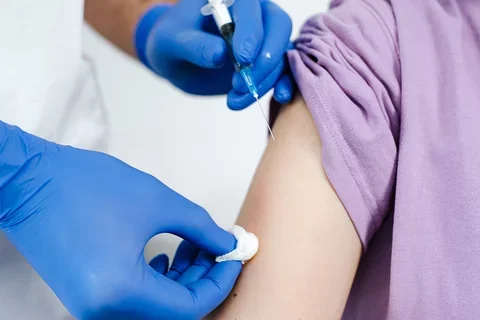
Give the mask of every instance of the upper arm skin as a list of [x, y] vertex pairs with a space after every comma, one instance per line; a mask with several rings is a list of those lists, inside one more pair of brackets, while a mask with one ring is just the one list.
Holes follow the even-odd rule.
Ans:
[[258, 255], [247, 263], [234, 289], [224, 303], [210, 317], [214, 319], [303, 319], [340, 319], [343, 312], [361, 254], [361, 242], [347, 213], [324, 173], [321, 154], [321, 142], [314, 123], [303, 99], [297, 99], [280, 113], [274, 127], [275, 141], [270, 141], [253, 181], [237, 223], [258, 236], [260, 245]]

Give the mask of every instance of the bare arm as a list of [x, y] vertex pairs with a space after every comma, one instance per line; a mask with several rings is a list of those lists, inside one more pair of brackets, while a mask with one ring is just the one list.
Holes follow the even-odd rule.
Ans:
[[298, 99], [281, 113], [275, 125], [275, 134], [277, 140], [269, 144], [258, 169], [238, 221], [244, 227], [258, 236], [260, 240], [260, 252], [246, 266], [229, 298], [211, 317], [217, 319], [339, 319], [343, 312], [361, 254], [361, 243], [349, 217], [328, 180], [322, 167], [321, 144], [316, 128], [303, 100]]
[[136, 56], [133, 41], [134, 34], [136, 26], [140, 18], [146, 10], [156, 3], [172, 3], [176, 0], [85, 0], [85, 18], [89, 24], [97, 30], [101, 34], [119, 48], [132, 56]]

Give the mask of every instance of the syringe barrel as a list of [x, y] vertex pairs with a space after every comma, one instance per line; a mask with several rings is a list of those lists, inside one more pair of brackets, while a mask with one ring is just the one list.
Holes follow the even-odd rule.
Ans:
[[225, 24], [220, 27], [220, 32], [225, 41], [226, 41], [230, 57], [237, 72], [240, 72], [242, 67], [241, 66], [235, 58], [233, 51], [233, 36], [235, 28], [234, 24], [235, 23], [232, 22]]
[[220, 32], [225, 41], [226, 41], [230, 57], [232, 61], [236, 71], [241, 74], [249, 90], [254, 96], [258, 96], [257, 90], [254, 84], [248, 67], [242, 67], [235, 57], [233, 53], [233, 46], [232, 44], [235, 27], [234, 22], [224, 25], [220, 28]]

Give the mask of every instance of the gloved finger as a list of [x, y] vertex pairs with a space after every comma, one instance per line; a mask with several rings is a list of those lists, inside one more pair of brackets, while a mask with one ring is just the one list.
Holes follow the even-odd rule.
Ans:
[[236, 261], [229, 261], [227, 262], [217, 263], [203, 278], [186, 287], [159, 274], [149, 267], [142, 273], [142, 282], [141, 291], [135, 295], [140, 299], [136, 306], [142, 305], [142, 319], [201, 319], [222, 303], [231, 291], [238, 276], [242, 269], [241, 263]]
[[220, 34], [218, 27], [213, 17], [212, 16], [208, 16], [203, 19], [201, 27], [202, 30], [208, 33], [215, 34]]
[[202, 278], [215, 264], [214, 257], [206, 252], [205, 251], [201, 251], [191, 266], [190, 266], [178, 277], [176, 281], [181, 284], [187, 286]]
[[187, 240], [199, 248], [217, 256], [225, 254], [235, 249], [236, 245], [236, 240], [233, 235], [218, 226], [204, 209], [199, 207], [199, 208], [190, 211], [189, 214], [185, 214], [184, 220], [179, 222], [181, 223], [171, 232]]
[[157, 273], [151, 268], [147, 268], [143, 273], [141, 277], [142, 285], [140, 288], [140, 292], [136, 293], [137, 300], [135, 308], [142, 311], [142, 315], [136, 315], [135, 319], [200, 319], [196, 304], [199, 303], [192, 295], [191, 291], [184, 286], [164, 276]]
[[238, 0], [232, 7], [232, 15], [235, 26], [235, 30], [232, 43], [234, 55], [238, 62], [242, 65], [249, 65], [254, 61], [261, 47], [264, 40], [264, 34], [262, 16], [262, 10], [258, 0]]
[[[284, 62], [286, 52], [290, 44], [290, 37], [292, 29], [292, 23], [290, 18], [279, 6], [272, 2], [267, 1], [262, 4], [264, 14], [265, 40], [259, 53], [254, 62], [251, 72], [254, 83], [261, 83], [277, 68], [280, 63]], [[232, 83], [235, 90], [246, 93], [248, 89], [240, 74], [236, 73]]]
[[[250, 93], [244, 93], [233, 90], [228, 93], [227, 102], [227, 106], [232, 110], [241, 110], [247, 107], [256, 101]], [[263, 82], [256, 86], [260, 97], [264, 96], [277, 82], [279, 78], [282, 74], [284, 70], [284, 64], [283, 62], [277, 66], [277, 67]]]
[[221, 228], [216, 224], [206, 210], [170, 189], [166, 189], [160, 197], [163, 212], [160, 219], [151, 223], [157, 225], [156, 233], [171, 233], [180, 237], [186, 240], [191, 244], [216, 256], [225, 254], [233, 250], [236, 246], [236, 240], [232, 234]]
[[[234, 70], [233, 65], [229, 63], [220, 69], [206, 69], [191, 65], [185, 67], [181, 66], [176, 69], [177, 75], [178, 76], [171, 80], [172, 84], [186, 93], [198, 95], [216, 95], [225, 94], [230, 91], [232, 87], [231, 80]], [[198, 85], [199, 79], [208, 79], [208, 81], [203, 81], [202, 85]], [[185, 75], [180, 73], [185, 72]]]
[[200, 307], [203, 313], [208, 314], [222, 302], [223, 302], [231, 291], [242, 269], [242, 264], [238, 261], [227, 261], [225, 262], [217, 263], [203, 278], [188, 286], [188, 287], [197, 299], [199, 309]]
[[291, 74], [289, 73], [285, 73], [280, 78], [275, 86], [273, 97], [275, 100], [281, 104], [285, 104], [290, 102], [293, 98], [296, 88], [296, 86], [293, 78]]
[[159, 32], [155, 34], [154, 40], [149, 41], [149, 45], [154, 45], [158, 47], [158, 51], [153, 48], [149, 52], [159, 52], [153, 56], [150, 53], [149, 60], [152, 65], [162, 62], [154, 60], [163, 59], [164, 48], [168, 48], [168, 55], [177, 59], [186, 61], [203, 68], [217, 68], [225, 64], [228, 60], [228, 53], [225, 41], [219, 36], [207, 33], [199, 30], [192, 29], [178, 32], [167, 37]]
[[167, 255], [165, 254], [160, 254], [156, 256], [149, 262], [149, 264], [155, 271], [159, 273], [164, 274], [167, 272], [169, 264], [169, 259]]
[[166, 277], [175, 280], [182, 275], [194, 261], [198, 254], [199, 250], [188, 242], [186, 241], [182, 241], [177, 249], [174, 259], [170, 268], [166, 274]]

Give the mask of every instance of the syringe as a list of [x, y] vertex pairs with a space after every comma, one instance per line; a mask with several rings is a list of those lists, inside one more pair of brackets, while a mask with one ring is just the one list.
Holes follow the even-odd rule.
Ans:
[[250, 70], [250, 67], [242, 66], [240, 64], [236, 59], [233, 53], [232, 43], [235, 26], [228, 9], [233, 4], [235, 0], [208, 0], [208, 4], [201, 8], [201, 12], [204, 16], [213, 15], [215, 21], [218, 28], [228, 47], [230, 56], [236, 71], [240, 73], [246, 84], [249, 91], [255, 99], [258, 105], [273, 140], [275, 139], [268, 120], [259, 100], [259, 94], [257, 88], [254, 83]]

